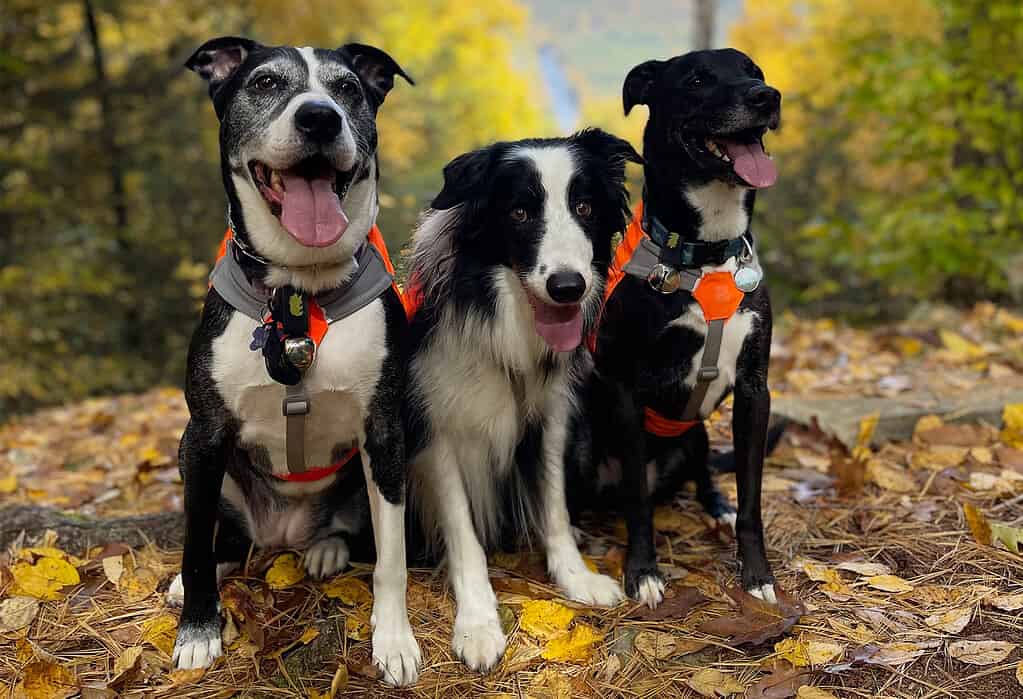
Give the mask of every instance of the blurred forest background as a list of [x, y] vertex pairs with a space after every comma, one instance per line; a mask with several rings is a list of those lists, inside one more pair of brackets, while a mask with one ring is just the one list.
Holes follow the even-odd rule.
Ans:
[[397, 58], [419, 84], [397, 87], [380, 114], [382, 171], [381, 226], [395, 253], [406, 241], [417, 212], [439, 187], [441, 166], [451, 157], [490, 140], [562, 133], [589, 124], [604, 126], [640, 145], [646, 110], [622, 117], [619, 85], [629, 69], [644, 59], [678, 54], [703, 43], [735, 46], [750, 53], [784, 95], [783, 129], [767, 139], [782, 171], [779, 184], [759, 197], [756, 225], [778, 306], [869, 321], [905, 314], [921, 300], [967, 304], [984, 298], [1017, 303], [1023, 290], [1023, 73], [1017, 65], [1023, 46], [1023, 5], [1016, 0], [491, 0], [375, 0], [217, 3], [195, 0], [0, 0], [0, 417], [84, 396], [181, 382], [187, 345], [206, 286], [206, 275], [224, 226], [224, 204], [217, 161], [217, 125], [203, 85], [181, 63], [207, 37], [240, 33], [268, 42], [333, 46], [353, 38], [380, 46]]

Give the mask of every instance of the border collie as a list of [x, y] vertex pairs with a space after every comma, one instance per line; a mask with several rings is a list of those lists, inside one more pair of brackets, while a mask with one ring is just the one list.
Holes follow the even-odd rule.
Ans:
[[[625, 569], [625, 592], [653, 607], [661, 602], [665, 583], [657, 567], [653, 525], [653, 502], [671, 498], [685, 480], [695, 480], [698, 499], [710, 515], [736, 530], [742, 586], [756, 597], [775, 602], [774, 579], [765, 553], [760, 497], [764, 452], [781, 434], [768, 428], [770, 401], [767, 379], [773, 317], [765, 284], [756, 285], [760, 275], [750, 224], [756, 190], [774, 183], [778, 171], [761, 143], [766, 131], [779, 125], [781, 96], [749, 57], [733, 49], [693, 52], [664, 61], [652, 60], [635, 67], [626, 78], [623, 94], [626, 115], [636, 103], [650, 107], [644, 135], [644, 206], [632, 226], [640, 226], [636, 254], [646, 255], [648, 266], [623, 264], [600, 319], [594, 355], [596, 371], [586, 393], [588, 419], [577, 423], [573, 444], [592, 444], [592, 454], [573, 449], [569, 480], [573, 511], [598, 499], [622, 504], [626, 515], [629, 545]], [[708, 465], [708, 436], [702, 421], [734, 390], [734, 464], [737, 474], [739, 514], [714, 487]], [[733, 305], [717, 326], [720, 342], [707, 342], [709, 329], [699, 288], [714, 273]], [[718, 345], [715, 366], [704, 366], [704, 350]]]
[[[385, 278], [382, 292], [330, 326], [301, 381], [309, 406], [297, 444], [322, 478], [293, 478], [291, 422], [281, 411], [287, 384], [271, 378], [265, 332], [280, 318], [265, 322], [242, 312], [217, 290], [216, 273], [189, 350], [186, 393], [191, 416], [180, 445], [180, 465], [185, 483], [186, 540], [181, 571], [167, 595], [183, 607], [173, 658], [178, 668], [208, 667], [222, 651], [217, 579], [247, 556], [250, 546], [303, 548], [305, 569], [316, 579], [332, 575], [348, 566], [349, 540], [372, 523], [378, 557], [374, 573], [373, 656], [388, 684], [405, 685], [416, 681], [421, 655], [406, 614], [406, 548], [403, 535], [406, 467], [400, 406], [405, 379], [407, 326], [400, 297]], [[370, 46], [350, 43], [337, 49], [269, 47], [244, 38], [222, 37], [203, 44], [185, 64], [205, 79], [220, 123], [221, 160], [233, 238], [227, 245], [228, 261], [241, 270], [236, 283], [247, 294], [272, 298], [289, 288], [292, 313], [300, 313], [306, 301], [353, 284], [377, 211], [376, 113], [398, 75], [409, 79], [390, 55]]]
[[568, 424], [577, 408], [575, 395], [588, 360], [580, 343], [598, 314], [613, 235], [624, 227], [628, 210], [624, 179], [626, 160], [640, 161], [630, 144], [595, 128], [569, 137], [498, 143], [461, 156], [445, 167], [443, 188], [421, 219], [414, 239], [409, 289], [413, 304], [409, 404], [411, 482], [410, 503], [418, 512], [429, 542], [444, 550], [457, 606], [452, 645], [455, 653], [472, 669], [487, 672], [502, 658], [506, 640], [498, 618], [496, 599], [488, 579], [486, 550], [538, 538], [546, 551], [550, 576], [568, 597], [589, 604], [613, 606], [623, 598], [618, 582], [589, 570], [578, 550], [566, 507], [564, 465]]

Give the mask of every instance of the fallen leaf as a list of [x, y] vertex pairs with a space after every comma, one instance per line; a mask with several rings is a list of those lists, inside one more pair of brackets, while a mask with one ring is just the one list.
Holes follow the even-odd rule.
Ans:
[[879, 665], [898, 666], [911, 662], [930, 650], [939, 646], [939, 641], [914, 643], [910, 642], [900, 642], [883, 644], [865, 660], [866, 663]]
[[320, 635], [319, 629], [314, 626], [308, 626], [299, 637], [270, 653], [268, 657], [272, 659], [276, 659], [280, 658], [292, 649], [300, 645], [307, 645]]
[[819, 582], [841, 584], [842, 580], [838, 572], [821, 563], [812, 561], [808, 561], [803, 564], [803, 570], [811, 580]]
[[920, 417], [915, 424], [912, 437], [913, 441], [922, 441], [922, 435], [926, 433], [940, 428], [944, 426], [944, 421], [940, 416], [932, 414]]
[[529, 689], [526, 695], [538, 699], [572, 699], [574, 692], [570, 679], [555, 667], [548, 667], [535, 674], [529, 684]]
[[17, 491], [18, 483], [16, 475], [14, 473], [10, 473], [0, 478], [0, 495], [7, 495], [15, 493]]
[[837, 569], [856, 573], [861, 576], [874, 576], [890, 574], [891, 571], [889, 567], [883, 564], [871, 562], [857, 562], [847, 561], [836, 564]]
[[602, 677], [606, 683], [609, 681], [621, 670], [623, 664], [619, 655], [611, 654], [605, 662]]
[[11, 590], [12, 595], [26, 596], [49, 601], [60, 600], [64, 595], [64, 587], [80, 584], [80, 577], [76, 569], [68, 562], [60, 558], [42, 557], [33, 564], [22, 562], [12, 565], [10, 570], [14, 579], [14, 584]]
[[793, 638], [789, 638], [778, 642], [773, 646], [780, 659], [787, 661], [795, 667], [803, 667], [823, 665], [845, 653], [845, 645], [817, 640], [805, 641]]
[[102, 568], [108, 580], [112, 583], [116, 585], [119, 581], [123, 574], [125, 569], [123, 556], [122, 555], [104, 557], [101, 561]]
[[645, 605], [641, 605], [628, 616], [630, 618], [648, 621], [662, 620], [667, 618], [676, 619], [683, 619], [690, 609], [704, 602], [708, 599], [700, 590], [694, 587], [686, 586], [676, 589], [670, 588], [666, 591], [664, 599], [655, 609], [651, 609]]
[[173, 688], [193, 684], [199, 681], [205, 674], [207, 668], [194, 668], [196, 669], [178, 670], [173, 670], [168, 674], [168, 678], [171, 682]]
[[302, 581], [306, 575], [297, 555], [293, 553], [285, 553], [276, 557], [271, 568], [266, 572], [265, 580], [271, 589], [279, 590], [288, 588]]
[[723, 617], [711, 620], [699, 626], [702, 632], [728, 638], [733, 644], [759, 644], [781, 635], [794, 625], [805, 612], [805, 606], [776, 585], [777, 605], [770, 604], [752, 596], [740, 589], [726, 589], [725, 591], [739, 607], [740, 614], [736, 617]]
[[126, 680], [129, 673], [136, 669], [142, 654], [143, 649], [140, 645], [125, 649], [115, 661], [113, 669], [113, 678], [107, 683], [111, 686], [119, 684]]
[[81, 687], [80, 699], [118, 699], [118, 692], [110, 688], [91, 685], [86, 685]]
[[907, 469], [887, 464], [879, 459], [870, 459], [867, 464], [866, 471], [867, 480], [886, 490], [902, 493], [915, 492], [918, 488], [916, 481]]
[[571, 631], [548, 641], [541, 654], [545, 660], [560, 662], [588, 663], [593, 653], [593, 645], [602, 640], [603, 636], [591, 627], [585, 624], [577, 624]]
[[924, 444], [935, 445], [946, 445], [958, 447], [974, 447], [987, 441], [988, 432], [983, 426], [972, 424], [944, 424], [935, 428], [914, 432], [914, 440]]
[[990, 526], [992, 538], [1002, 543], [1006, 549], [1014, 553], [1020, 554], [1019, 546], [1023, 540], [1023, 529], [998, 523], [991, 523]]
[[132, 570], [124, 570], [118, 581], [118, 589], [125, 603], [132, 604], [145, 599], [155, 593], [159, 583], [159, 578], [153, 570], [147, 567], [139, 567]]
[[794, 696], [798, 690], [811, 676], [808, 671], [794, 667], [787, 663], [779, 662], [774, 665], [770, 674], [762, 678], [752, 685], [747, 692], [746, 699], [787, 699]]
[[976, 507], [969, 503], [963, 503], [963, 513], [969, 527], [976, 541], [982, 545], [987, 546], [992, 546], [992, 534], [991, 527], [986, 518]]
[[558, 603], [548, 600], [531, 600], [522, 603], [522, 611], [519, 622], [521, 629], [538, 640], [549, 640], [565, 633], [576, 614], [573, 610]]
[[947, 650], [949, 656], [967, 664], [984, 666], [1002, 662], [1019, 645], [1005, 641], [985, 640], [964, 640], [950, 643]]
[[14, 696], [29, 699], [66, 699], [80, 692], [77, 678], [73, 672], [64, 666], [49, 661], [36, 661], [28, 664], [21, 671], [21, 680], [14, 690]]
[[373, 597], [368, 585], [363, 580], [349, 576], [342, 576], [333, 579], [323, 585], [322, 589], [326, 597], [339, 600], [344, 604], [349, 606], [372, 605]]
[[[994, 596], [984, 601], [988, 604], [1003, 611], [1015, 611], [1023, 609], [1023, 593], [1017, 594]], [[2, 612], [0, 612], [0, 618], [2, 618]]]
[[937, 445], [914, 452], [911, 457], [910, 463], [913, 468], [939, 471], [958, 466], [966, 460], [968, 449], [963, 447]]
[[335, 699], [339, 694], [344, 692], [348, 685], [349, 681], [349, 676], [347, 666], [344, 662], [340, 662], [338, 667], [333, 677], [328, 695], [328, 699]]
[[969, 623], [973, 615], [973, 611], [972, 607], [962, 607], [931, 615], [924, 619], [925, 624], [930, 627], [951, 634], [957, 634], [963, 630]]
[[1023, 449], [1023, 403], [1007, 404], [1003, 410], [1003, 425], [1000, 437], [1001, 441], [1008, 446], [1018, 449]]
[[177, 632], [177, 620], [175, 616], [168, 614], [162, 614], [143, 622], [141, 640], [153, 646], [168, 656], [172, 654]]
[[40, 607], [39, 600], [31, 597], [15, 596], [0, 602], [0, 633], [10, 633], [24, 628], [30, 625], [37, 615]]
[[914, 589], [912, 585], [900, 577], [893, 575], [877, 575], [868, 577], [865, 580], [866, 584], [873, 588], [887, 592], [898, 593], [908, 592]]
[[946, 328], [940, 328], [939, 335], [949, 357], [954, 360], [959, 361], [966, 361], [978, 359], [987, 355], [986, 351], [980, 346], [966, 339], [959, 334]]
[[641, 631], [635, 635], [633, 642], [635, 649], [650, 660], [660, 660], [692, 653], [707, 647], [708, 643], [696, 639], [680, 637], [669, 633], [656, 631]]
[[859, 460], [866, 460], [870, 454], [870, 445], [877, 427], [880, 416], [880, 412], [876, 412], [862, 418], [859, 423], [857, 441], [852, 453], [853, 457]]
[[746, 690], [745, 686], [737, 682], [734, 677], [711, 668], [707, 668], [698, 672], [685, 681], [689, 687], [704, 697], [726, 697]]
[[351, 640], [358, 641], [364, 641], [369, 640], [372, 634], [372, 629], [368, 615], [364, 613], [360, 610], [347, 615], [345, 621], [345, 626], [346, 634]]
[[834, 694], [825, 690], [807, 685], [800, 687], [796, 694], [797, 699], [839, 699]]

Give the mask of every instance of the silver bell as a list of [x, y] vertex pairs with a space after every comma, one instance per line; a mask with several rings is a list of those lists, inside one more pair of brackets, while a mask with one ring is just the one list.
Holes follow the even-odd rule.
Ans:
[[662, 264], [657, 264], [651, 271], [648, 277], [648, 282], [653, 289], [663, 294], [672, 294], [679, 290], [681, 286], [681, 276], [678, 271]]
[[286, 338], [284, 344], [284, 352], [286, 357], [291, 364], [300, 371], [304, 371], [310, 367], [313, 362], [315, 355], [315, 344], [311, 338], [307, 337], [300, 337], [296, 338]]
[[749, 266], [744, 266], [739, 268], [735, 271], [733, 276], [736, 287], [741, 291], [745, 293], [751, 293], [757, 289], [762, 279], [762, 273], [759, 267]]

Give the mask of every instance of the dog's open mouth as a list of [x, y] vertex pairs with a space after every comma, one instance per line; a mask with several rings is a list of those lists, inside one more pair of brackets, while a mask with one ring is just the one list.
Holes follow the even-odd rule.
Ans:
[[354, 176], [355, 168], [347, 172], [337, 171], [324, 156], [312, 156], [287, 169], [276, 170], [259, 161], [250, 161], [249, 167], [254, 181], [271, 211], [295, 240], [308, 247], [325, 247], [333, 244], [341, 238], [348, 226], [349, 220], [342, 208], [342, 203]]
[[764, 188], [772, 186], [777, 181], [778, 171], [773, 159], [766, 150], [763, 143], [764, 129], [757, 129], [731, 134], [715, 134], [708, 137], [698, 147], [712, 157], [731, 167], [735, 175], [752, 188]]
[[568, 352], [574, 350], [581, 344], [583, 328], [583, 317], [581, 304], [548, 304], [527, 291], [528, 296], [534, 312], [534, 321], [536, 332], [554, 352]]

